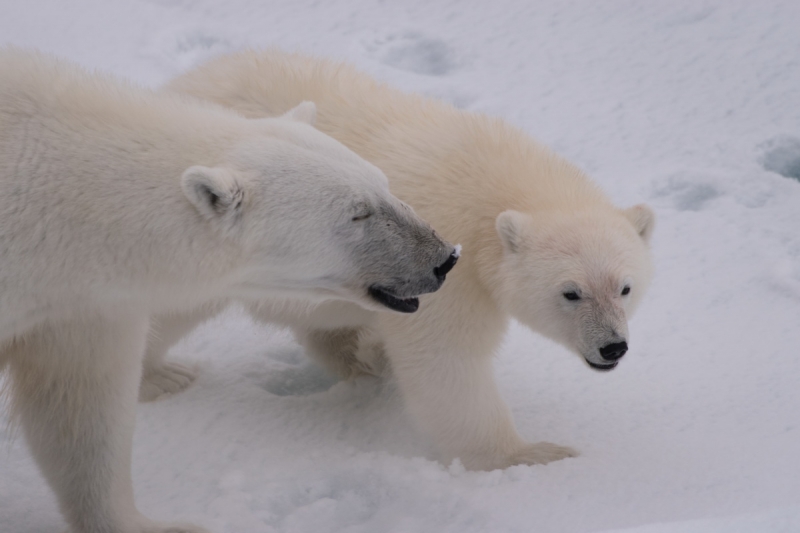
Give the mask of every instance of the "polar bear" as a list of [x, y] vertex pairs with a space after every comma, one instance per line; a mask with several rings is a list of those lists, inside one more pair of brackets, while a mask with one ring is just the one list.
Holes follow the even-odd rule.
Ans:
[[194, 525], [159, 525], [144, 518], [135, 508], [130, 473], [131, 446], [136, 404], [150, 315], [178, 312], [229, 297], [253, 301], [285, 297], [319, 303], [333, 298], [374, 309], [416, 310], [418, 294], [439, 289], [455, 248], [441, 239], [413, 211], [390, 194], [384, 174], [305, 122], [314, 115], [314, 105], [302, 104], [280, 119], [248, 120], [222, 108], [183, 97], [139, 89], [40, 54], [10, 49], [0, 49], [0, 304], [0, 366], [10, 374], [10, 407], [73, 532], [89, 533], [204, 532]]
[[[277, 51], [247, 51], [212, 61], [173, 80], [166, 89], [215, 102], [249, 117], [277, 116], [306, 98], [319, 106], [317, 126], [384, 171], [395, 194], [415, 208], [447, 238], [463, 245], [464, 256], [443, 290], [423, 298], [423, 310], [414, 315], [368, 313], [366, 318], [353, 307], [352, 324], [337, 328], [316, 326], [311, 318], [293, 328], [308, 351], [345, 375], [380, 371], [382, 358], [388, 362], [411, 416], [432, 439], [445, 462], [458, 457], [470, 469], [495, 469], [517, 464], [545, 463], [577, 454], [572, 449], [548, 443], [528, 443], [518, 433], [493, 378], [492, 359], [511, 317], [574, 351], [594, 370], [611, 371], [628, 349], [627, 318], [634, 312], [647, 288], [652, 270], [649, 242], [654, 226], [654, 213], [644, 204], [620, 210], [577, 168], [502, 120], [459, 110], [443, 103], [394, 90], [343, 64]], [[164, 346], [150, 346], [146, 364], [153, 375], [162, 364]], [[256, 317], [272, 320], [271, 306], [253, 310]], [[171, 319], [160, 320], [161, 329], [172, 331]]]

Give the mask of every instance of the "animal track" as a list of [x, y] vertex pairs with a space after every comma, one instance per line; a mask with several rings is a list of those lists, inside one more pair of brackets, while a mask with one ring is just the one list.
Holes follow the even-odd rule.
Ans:
[[395, 68], [429, 76], [442, 76], [450, 73], [459, 67], [455, 52], [450, 46], [440, 39], [427, 37], [417, 32], [406, 32], [401, 34], [393, 34], [364, 45], [372, 57], [384, 64]]
[[672, 176], [662, 185], [656, 189], [654, 196], [659, 197], [668, 197], [672, 198], [675, 208], [681, 211], [699, 211], [705, 208], [707, 203], [723, 194], [716, 184], [709, 182], [704, 182], [691, 176]]
[[764, 152], [760, 161], [765, 169], [779, 174], [785, 177], [794, 179], [800, 181], [800, 139], [789, 136], [782, 136], [771, 139], [762, 145]]

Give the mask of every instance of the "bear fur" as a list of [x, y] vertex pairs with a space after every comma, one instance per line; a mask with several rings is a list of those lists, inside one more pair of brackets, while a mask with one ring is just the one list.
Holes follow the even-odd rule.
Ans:
[[135, 508], [130, 473], [131, 446], [137, 398], [150, 315], [190, 311], [225, 298], [259, 301], [287, 297], [316, 304], [335, 298], [383, 310], [373, 297], [376, 287], [400, 301], [437, 289], [444, 278], [436, 272], [455, 250], [389, 192], [386, 178], [379, 170], [307, 123], [314, 115], [314, 104], [302, 104], [281, 118], [250, 120], [206, 102], [140, 89], [34, 52], [0, 48], [0, 280], [0, 367], [8, 372], [10, 407], [73, 532], [87, 533], [204, 532], [194, 525], [158, 525], [143, 517]]
[[[449, 240], [463, 244], [464, 255], [443, 290], [423, 298], [422, 311], [413, 315], [365, 313], [353, 308], [353, 323], [337, 329], [313, 324], [313, 317], [292, 326], [307, 351], [347, 377], [366, 371], [379, 373], [387, 360], [413, 419], [433, 440], [445, 462], [458, 457], [470, 469], [495, 469], [517, 464], [545, 463], [577, 454], [573, 449], [548, 443], [528, 443], [517, 433], [510, 413], [494, 382], [492, 360], [512, 317], [536, 331], [569, 347], [596, 370], [611, 370], [627, 349], [627, 319], [638, 305], [650, 281], [652, 269], [649, 245], [655, 217], [645, 204], [619, 210], [583, 172], [502, 120], [464, 111], [435, 100], [394, 90], [344, 64], [276, 51], [247, 51], [214, 60], [171, 81], [166, 90], [206, 99], [250, 117], [276, 116], [305, 99], [317, 103], [317, 127], [386, 172], [393, 193], [413, 207]], [[156, 373], [165, 346], [150, 346], [146, 364]], [[270, 305], [252, 311], [256, 317], [273, 321]], [[171, 332], [170, 320], [159, 320], [159, 328]]]

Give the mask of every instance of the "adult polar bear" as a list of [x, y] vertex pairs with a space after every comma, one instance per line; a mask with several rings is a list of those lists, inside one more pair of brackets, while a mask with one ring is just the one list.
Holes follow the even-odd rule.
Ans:
[[[167, 88], [215, 102], [251, 117], [276, 116], [306, 98], [318, 104], [317, 126], [387, 173], [393, 193], [410, 204], [450, 240], [463, 244], [464, 257], [443, 290], [426, 298], [423, 310], [412, 316], [380, 314], [351, 329], [294, 328], [310, 351], [337, 369], [370, 367], [376, 353], [387, 356], [412, 417], [435, 441], [445, 461], [458, 456], [469, 469], [489, 469], [516, 464], [544, 463], [576, 454], [573, 450], [547, 443], [527, 444], [519, 435], [494, 383], [491, 357], [505, 332], [510, 316], [574, 350], [596, 369], [611, 370], [627, 349], [627, 319], [642, 298], [652, 273], [648, 243], [654, 224], [653, 212], [644, 205], [618, 210], [581, 171], [502, 121], [458, 110], [446, 104], [391, 89], [345, 65], [275, 51], [262, 53], [250, 51], [220, 58], [175, 79]], [[147, 359], [156, 374], [164, 346], [152, 346]], [[166, 332], [174, 329], [169, 323], [161, 325]]]
[[226, 297], [262, 300], [283, 295], [304, 299], [338, 298], [375, 308], [413, 305], [406, 299], [438, 288], [443, 281], [442, 267], [454, 250], [390, 193], [384, 174], [333, 140], [293, 117], [313, 115], [313, 106], [303, 104], [284, 119], [249, 120], [216, 106], [135, 88], [38, 54], [0, 48], [0, 275], [0, 367], [9, 370], [12, 413], [18, 418], [31, 449], [73, 531], [84, 533], [204, 532], [194, 525], [159, 525], [144, 518], [135, 508], [130, 473], [131, 444], [136, 403], [150, 314], [177, 311]]

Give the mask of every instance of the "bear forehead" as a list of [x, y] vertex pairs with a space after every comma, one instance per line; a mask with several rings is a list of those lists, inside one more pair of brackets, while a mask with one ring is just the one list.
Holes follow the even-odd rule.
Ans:
[[556, 274], [561, 283], [571, 282], [577, 283], [584, 289], [600, 293], [616, 293], [626, 277], [636, 277], [640, 267], [641, 245], [635, 242], [625, 232], [621, 235], [605, 228], [584, 228], [584, 230], [565, 233], [550, 233], [542, 236], [530, 251], [529, 267], [535, 271], [545, 269]]
[[581, 258], [577, 260], [558, 261], [558, 277], [562, 283], [576, 283], [581, 289], [603, 292], [617, 292], [619, 285], [633, 272], [624, 263], [606, 260], [606, 258]]
[[539, 250], [560, 258], [603, 259], [612, 260], [616, 257], [619, 261], [621, 255], [626, 255], [632, 251], [637, 250], [639, 244], [633, 228], [598, 222], [594, 224], [577, 224], [554, 228], [541, 234], [536, 247]]

